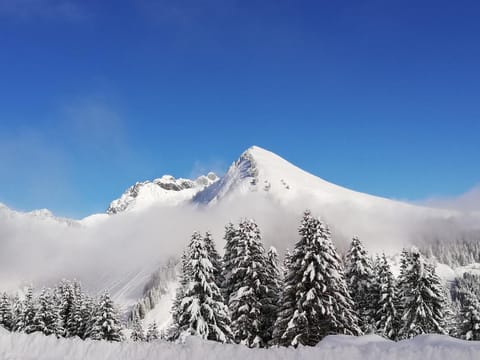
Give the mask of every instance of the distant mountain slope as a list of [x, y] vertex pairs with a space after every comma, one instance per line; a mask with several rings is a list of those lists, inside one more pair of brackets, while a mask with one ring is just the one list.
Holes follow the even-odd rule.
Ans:
[[177, 179], [170, 175], [166, 175], [152, 181], [138, 182], [126, 190], [124, 194], [119, 199], [113, 200], [107, 210], [107, 214], [115, 214], [120, 212], [143, 209], [153, 204], [160, 204], [173, 206], [190, 199], [199, 191], [208, 186], [216, 182], [219, 178], [211, 171], [208, 175], [199, 177], [195, 180], [185, 179], [181, 178]]

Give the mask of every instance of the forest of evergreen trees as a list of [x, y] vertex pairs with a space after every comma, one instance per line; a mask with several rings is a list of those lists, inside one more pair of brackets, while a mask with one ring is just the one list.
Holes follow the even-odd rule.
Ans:
[[[264, 249], [259, 228], [254, 220], [243, 220], [238, 225], [228, 224], [225, 229], [225, 256], [220, 256], [210, 233], [194, 233], [182, 256], [180, 284], [173, 305], [171, 326], [161, 334], [155, 322], [150, 323], [145, 334], [139, 316], [129, 322], [131, 341], [153, 341], [160, 338], [180, 342], [189, 335], [224, 343], [237, 343], [252, 347], [315, 345], [328, 335], [339, 334], [354, 335], [377, 334], [392, 340], [408, 339], [426, 333], [446, 334], [466, 340], [480, 340], [480, 277], [466, 274], [447, 288], [436, 274], [434, 265], [417, 250], [402, 250], [400, 276], [395, 278], [385, 255], [371, 258], [358, 237], [354, 237], [349, 250], [342, 260], [333, 244], [328, 226], [306, 210], [299, 228], [299, 239], [292, 251], [287, 251], [281, 265], [276, 249]], [[107, 291], [96, 300], [84, 294], [78, 282], [63, 281], [53, 289], [44, 289], [37, 297], [29, 287], [23, 299], [10, 297], [4, 293], [0, 300], [0, 325], [11, 331], [30, 333], [38, 332], [59, 337], [79, 337], [83, 339], [118, 341], [125, 339], [122, 322]]]

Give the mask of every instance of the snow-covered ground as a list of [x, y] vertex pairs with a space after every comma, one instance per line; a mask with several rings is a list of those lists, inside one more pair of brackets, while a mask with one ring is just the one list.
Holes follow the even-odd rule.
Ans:
[[189, 338], [185, 344], [176, 344], [159, 341], [154, 343], [135, 343], [131, 342], [115, 343], [88, 341], [84, 341], [77, 339], [57, 339], [52, 336], [48, 337], [38, 334], [27, 335], [23, 334], [13, 334], [0, 329], [0, 360], [82, 360], [86, 359], [117, 360], [161, 360], [165, 359], [186, 360], [208, 359], [231, 360], [280, 360], [284, 359], [323, 360], [385, 360], [438, 360], [443, 359], [466, 360], [478, 360], [480, 356], [480, 342], [469, 342], [438, 335], [429, 335], [419, 336], [412, 340], [402, 341], [397, 343], [385, 340], [374, 335], [360, 337], [336, 336], [327, 337], [316, 347], [256, 349], [249, 349], [241, 345], [224, 345], [212, 342], [206, 342], [196, 338]]

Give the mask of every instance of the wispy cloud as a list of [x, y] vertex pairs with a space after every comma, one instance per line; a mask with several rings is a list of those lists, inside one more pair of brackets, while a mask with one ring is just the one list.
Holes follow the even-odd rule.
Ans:
[[79, 21], [88, 17], [88, 14], [84, 7], [78, 2], [71, 0], [0, 0], [0, 17], [6, 17], [24, 21], [34, 19], [38, 19], [72, 21]]
[[420, 202], [423, 204], [432, 207], [450, 209], [469, 212], [472, 211], [480, 211], [480, 184], [474, 187], [470, 190], [465, 193], [458, 196], [448, 197], [432, 197]]

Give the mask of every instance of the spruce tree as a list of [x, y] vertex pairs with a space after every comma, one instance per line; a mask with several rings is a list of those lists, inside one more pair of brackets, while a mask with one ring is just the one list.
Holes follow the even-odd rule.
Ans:
[[182, 306], [182, 302], [188, 289], [189, 284], [191, 277], [191, 270], [189, 266], [189, 257], [188, 248], [183, 251], [181, 262], [182, 267], [181, 271], [179, 284], [177, 288], [171, 311], [172, 315], [172, 323], [167, 332], [167, 338], [171, 340], [177, 339], [179, 336], [179, 328], [180, 318], [183, 312]]
[[35, 300], [33, 294], [33, 287], [28, 287], [25, 294], [25, 298], [23, 302], [23, 331], [28, 334], [35, 331], [35, 327], [34, 320], [36, 313], [36, 307]]
[[68, 323], [72, 321], [73, 313], [76, 299], [75, 298], [75, 289], [74, 284], [70, 281], [64, 279], [60, 283], [55, 290], [55, 296], [57, 304], [59, 308], [61, 320], [61, 324], [64, 329], [64, 336], [68, 337], [75, 336], [75, 331], [71, 334], [69, 330], [74, 329], [69, 327]]
[[378, 264], [378, 272], [379, 298], [377, 304], [377, 310], [376, 314], [377, 320], [376, 326], [378, 334], [392, 340], [397, 340], [397, 333], [399, 325], [398, 321], [399, 319], [398, 310], [398, 297], [395, 280], [388, 263], [384, 253]]
[[67, 317], [63, 320], [66, 321], [64, 325], [67, 336], [72, 337], [79, 336], [77, 337], [84, 338], [85, 336], [85, 332], [86, 326], [84, 317], [85, 305], [84, 303], [85, 299], [85, 295], [82, 290], [81, 285], [76, 279], [69, 288], [69, 309]]
[[63, 333], [63, 328], [61, 327], [61, 323], [59, 311], [55, 303], [51, 294], [47, 289], [43, 289], [41, 293], [38, 298], [38, 304], [32, 326], [30, 329], [31, 332], [41, 332], [46, 335], [55, 335], [59, 338]]
[[237, 257], [231, 260], [233, 267], [228, 286], [232, 290], [228, 303], [231, 312], [232, 328], [235, 342], [244, 344], [250, 347], [265, 347], [271, 338], [272, 318], [276, 312], [275, 293], [276, 295], [273, 270], [269, 265], [267, 257], [261, 241], [260, 231], [256, 223], [252, 220], [244, 220], [239, 224], [239, 228], [237, 233], [238, 253]]
[[478, 298], [471, 292], [466, 292], [464, 300], [461, 306], [459, 317], [459, 323], [458, 336], [466, 340], [471, 340], [480, 341], [480, 302]]
[[231, 340], [230, 320], [228, 309], [224, 303], [221, 293], [215, 282], [213, 265], [209, 258], [207, 249], [204, 241], [199, 233], [194, 233], [190, 242], [188, 250], [188, 256], [189, 282], [188, 286], [185, 290], [184, 298], [181, 303], [178, 319], [178, 330], [174, 336], [175, 340], [190, 335], [198, 336], [204, 339], [217, 341], [225, 343]]
[[144, 331], [142, 326], [141, 321], [137, 316], [133, 321], [132, 326], [132, 331], [130, 337], [132, 341], [146, 341], [146, 339]]
[[13, 331], [13, 324], [14, 326], [13, 320], [12, 305], [11, 301], [6, 292], [4, 292], [1, 297], [0, 300], [0, 325], [4, 328], [9, 331]]
[[16, 332], [23, 332], [25, 328], [24, 314], [24, 310], [23, 303], [20, 299], [20, 298], [17, 294], [13, 300], [12, 307], [12, 330]]
[[89, 337], [94, 340], [105, 340], [115, 342], [122, 341], [122, 328], [117, 311], [107, 291], [106, 290], [100, 298], [91, 321], [91, 327]]
[[223, 273], [223, 266], [222, 259], [215, 247], [215, 243], [212, 236], [211, 232], [206, 232], [204, 239], [206, 248], [207, 248], [209, 259], [211, 259], [212, 264], [214, 273], [215, 282], [218, 288], [221, 290], [224, 282]]
[[239, 255], [238, 250], [238, 235], [237, 237], [238, 230], [232, 223], [228, 223], [225, 228], [225, 233], [224, 237], [225, 243], [223, 261], [223, 272], [222, 277], [223, 281], [222, 290], [222, 294], [224, 298], [227, 303], [230, 296], [233, 291], [231, 278], [235, 266], [234, 261]]
[[271, 344], [273, 341], [273, 334], [276, 320], [278, 316], [280, 296], [282, 287], [282, 271], [279, 265], [279, 257], [276, 248], [272, 246], [269, 249], [267, 253], [266, 279], [267, 293], [265, 294], [266, 300], [262, 298], [262, 302], [264, 305], [262, 310], [263, 316], [262, 332], [264, 340], [266, 344]]
[[281, 308], [276, 325], [275, 342], [280, 345], [287, 346], [309, 345], [314, 346], [327, 335], [338, 334], [358, 335], [362, 333], [358, 325], [358, 318], [353, 308], [353, 303], [346, 286], [344, 271], [341, 265], [341, 261], [331, 241], [329, 231], [322, 222], [312, 216], [310, 212], [305, 211], [299, 231], [300, 239], [296, 244], [291, 259], [287, 275], [284, 281], [284, 289], [281, 300]]
[[409, 256], [411, 265], [405, 269], [404, 277], [402, 281], [403, 290], [401, 294], [401, 301], [403, 305], [402, 324], [400, 330], [400, 338], [404, 339], [411, 338], [419, 334], [434, 333], [444, 334], [446, 332], [444, 326], [444, 299], [442, 293], [443, 291], [440, 279], [435, 273], [433, 266], [425, 262], [423, 257], [415, 248]]
[[360, 319], [362, 331], [366, 333], [373, 331], [375, 328], [375, 305], [376, 305], [374, 276], [372, 263], [363, 245], [358, 237], [354, 237], [351, 244], [351, 247], [346, 256], [346, 277], [347, 285], [350, 291], [355, 307]]
[[156, 321], [153, 321], [148, 327], [146, 335], [146, 341], [149, 342], [155, 341], [159, 339], [160, 339], [160, 335]]

